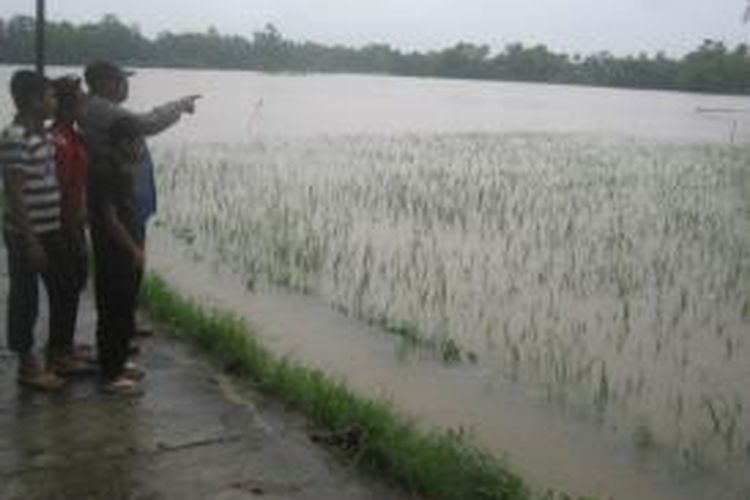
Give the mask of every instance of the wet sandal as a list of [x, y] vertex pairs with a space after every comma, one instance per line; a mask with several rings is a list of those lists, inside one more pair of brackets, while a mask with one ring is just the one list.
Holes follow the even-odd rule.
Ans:
[[62, 377], [90, 374], [93, 370], [90, 364], [83, 360], [79, 359], [72, 355], [70, 356], [65, 356], [56, 360], [51, 363], [51, 371]]
[[91, 345], [87, 344], [75, 344], [72, 349], [71, 356], [75, 359], [80, 361], [89, 362], [93, 359], [93, 349]]
[[125, 365], [123, 371], [123, 376], [131, 380], [136, 381], [142, 380], [145, 376], [145, 371], [139, 366], [131, 361], [128, 361]]
[[65, 380], [54, 373], [50, 371], [43, 370], [29, 371], [20, 370], [18, 374], [18, 383], [31, 389], [46, 392], [53, 392], [62, 388], [65, 384]]
[[118, 377], [106, 382], [100, 387], [102, 391], [108, 394], [124, 396], [139, 396], [143, 394], [143, 390], [138, 382], [124, 376], [120, 376]]

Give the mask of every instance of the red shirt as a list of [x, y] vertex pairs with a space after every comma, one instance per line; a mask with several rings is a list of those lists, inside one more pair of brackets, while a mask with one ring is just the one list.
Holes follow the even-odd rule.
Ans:
[[82, 137], [72, 124], [58, 124], [53, 127], [53, 133], [55, 148], [55, 159], [57, 175], [61, 196], [61, 220], [64, 228], [76, 224], [85, 205], [85, 196], [88, 173], [88, 158]]

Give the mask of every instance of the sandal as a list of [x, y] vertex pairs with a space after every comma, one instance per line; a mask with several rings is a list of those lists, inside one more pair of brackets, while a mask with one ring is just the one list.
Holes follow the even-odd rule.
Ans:
[[68, 355], [66, 356], [62, 356], [51, 363], [51, 371], [62, 377], [81, 375], [91, 373], [93, 370], [89, 363], [78, 358], [72, 355]]
[[71, 350], [71, 356], [75, 359], [79, 361], [87, 362], [91, 362], [93, 358], [93, 349], [91, 345], [87, 344], [74, 344]]
[[138, 382], [121, 375], [104, 383], [101, 387], [101, 390], [106, 393], [114, 395], [127, 396], [139, 396], [143, 394], [143, 390]]
[[65, 384], [65, 380], [54, 373], [54, 372], [42, 369], [36, 361], [30, 361], [23, 364], [19, 367], [18, 376], [18, 383], [29, 388], [45, 392], [53, 392], [62, 388]]
[[125, 363], [122, 376], [131, 380], [136, 381], [142, 380], [145, 376], [145, 372], [142, 368], [132, 361], [129, 361]]

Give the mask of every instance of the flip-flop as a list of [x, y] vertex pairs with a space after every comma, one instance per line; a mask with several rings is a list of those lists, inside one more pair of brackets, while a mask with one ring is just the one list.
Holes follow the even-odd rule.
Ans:
[[102, 391], [108, 394], [133, 397], [142, 395], [143, 391], [139, 383], [125, 376], [121, 376], [104, 383], [101, 387]]
[[65, 384], [65, 380], [54, 373], [49, 371], [40, 371], [33, 373], [24, 373], [22, 372], [18, 374], [18, 383], [31, 389], [46, 392], [53, 392], [62, 388]]
[[77, 358], [71, 355], [56, 360], [51, 363], [51, 371], [58, 375], [63, 377], [89, 374], [93, 372], [93, 367], [86, 361]]
[[88, 344], [75, 344], [71, 350], [71, 356], [75, 359], [80, 361], [89, 362], [93, 360], [93, 347]]
[[139, 366], [131, 361], [128, 361], [125, 365], [123, 369], [123, 376], [131, 380], [136, 381], [142, 380], [145, 376], [145, 371]]

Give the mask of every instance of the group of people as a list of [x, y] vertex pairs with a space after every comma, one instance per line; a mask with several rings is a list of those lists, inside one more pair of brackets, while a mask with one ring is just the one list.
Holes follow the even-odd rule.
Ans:
[[[142, 369], [130, 359], [137, 353], [136, 337], [150, 332], [137, 330], [135, 319], [137, 297], [144, 269], [147, 220], [156, 210], [153, 164], [144, 139], [174, 125], [184, 113], [194, 113], [196, 94], [170, 102], [145, 113], [133, 113], [122, 106], [129, 94], [128, 78], [133, 74], [108, 61], [97, 61], [85, 67], [84, 78], [88, 93], [84, 92], [81, 77], [71, 75], [51, 80], [31, 70], [18, 70], [11, 76], [10, 89], [16, 113], [11, 123], [0, 133], [0, 164], [4, 190], [3, 231], [8, 263], [7, 333], [8, 347], [18, 355], [18, 382], [35, 390], [54, 391], [63, 387], [69, 377], [93, 372], [97, 365], [103, 391], [130, 396], [141, 393]], [[79, 298], [87, 283], [90, 256], [92, 253], [97, 317], [95, 353], [91, 346], [75, 342]], [[43, 357], [35, 354], [34, 329], [38, 314], [38, 284], [40, 277], [46, 289], [49, 307], [49, 335]]]

